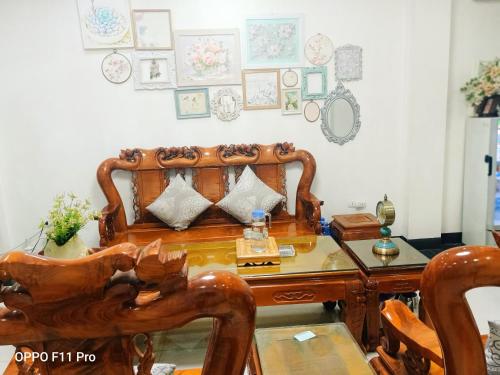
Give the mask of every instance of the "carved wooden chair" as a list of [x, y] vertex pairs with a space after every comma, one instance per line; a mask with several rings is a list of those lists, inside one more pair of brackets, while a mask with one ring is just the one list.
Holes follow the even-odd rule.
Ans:
[[422, 273], [421, 292], [423, 305], [430, 322], [426, 324], [420, 320], [400, 301], [386, 301], [382, 311], [382, 322], [385, 333], [381, 347], [376, 348], [379, 356], [371, 361], [380, 374], [428, 374], [477, 375], [486, 374], [486, 365], [484, 353], [484, 344], [486, 337], [480, 335], [473, 316], [465, 297], [467, 291], [475, 288], [489, 286], [500, 286], [500, 249], [492, 247], [464, 246], [451, 249], [435, 256]]
[[[287, 236], [320, 233], [321, 202], [310, 191], [316, 169], [316, 162], [309, 152], [295, 149], [291, 143], [280, 143], [269, 145], [223, 145], [209, 148], [199, 147], [178, 147], [150, 149], [131, 149], [122, 151], [119, 157], [106, 160], [99, 166], [97, 174], [98, 181], [108, 202], [99, 225], [101, 247], [124, 242], [129, 242], [144, 245], [160, 237], [165, 242], [205, 241], [215, 239], [233, 239], [242, 235], [242, 225], [236, 220], [215, 205], [211, 207], [197, 218], [187, 230], [179, 232], [171, 229], [147, 211], [146, 207], [156, 199], [168, 185], [172, 173], [185, 174], [188, 169], [192, 172], [193, 188], [212, 202], [216, 203], [229, 193], [229, 169], [234, 170], [236, 182], [246, 165], [250, 165], [258, 177], [276, 191], [287, 197], [285, 164], [299, 161], [304, 167], [295, 196], [296, 208], [294, 216], [287, 211], [287, 201], [273, 209], [273, 224], [270, 233], [276, 236]], [[116, 170], [132, 171], [134, 220], [132, 224], [128, 224], [123, 202], [112, 178], [112, 173]]]
[[[160, 240], [140, 249], [129, 243], [123, 243], [77, 260], [59, 260], [17, 252], [6, 254], [0, 260], [1, 301], [7, 306], [0, 310], [0, 345], [15, 345], [16, 353], [5, 374], [69, 375], [74, 374], [133, 374], [133, 361], [138, 359], [138, 374], [149, 374], [154, 361], [153, 349], [149, 333], [179, 327], [193, 320], [204, 317], [214, 317], [214, 326], [202, 371], [196, 372], [206, 375], [242, 375], [245, 368], [255, 326], [255, 301], [249, 286], [236, 275], [225, 272], [211, 272], [202, 274], [187, 280], [186, 252], [162, 252]], [[146, 349], [140, 350], [135, 339], [138, 334], [146, 334]], [[46, 357], [35, 358], [25, 353], [46, 353]], [[87, 360], [79, 359], [78, 353], [88, 354]]]

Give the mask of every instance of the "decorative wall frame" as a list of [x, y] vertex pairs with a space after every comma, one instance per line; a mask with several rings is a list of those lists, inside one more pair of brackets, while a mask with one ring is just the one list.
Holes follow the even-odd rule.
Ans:
[[171, 17], [171, 11], [167, 9], [134, 9], [132, 12], [132, 16], [134, 36], [134, 45], [136, 50], [172, 50], [174, 46]]
[[108, 49], [129, 48], [133, 47], [132, 30], [131, 26], [130, 9], [128, 0], [77, 0], [82, 39], [84, 49]]
[[246, 110], [273, 109], [277, 109], [281, 107], [281, 97], [280, 74], [280, 69], [254, 69], [252, 70], [242, 70], [243, 98], [243, 108]]
[[282, 96], [282, 114], [287, 115], [302, 114], [302, 109], [301, 88], [289, 88], [284, 90], [283, 88], [281, 98]]
[[216, 115], [221, 121], [231, 121], [239, 117], [242, 106], [242, 98], [237, 92], [230, 88], [225, 88], [218, 91], [217, 92], [210, 102], [211, 109], [212, 113]]
[[325, 66], [318, 67], [310, 67], [302, 68], [302, 100], [313, 99], [324, 99], [327, 95], [328, 88], [327, 85], [327, 70]]
[[325, 136], [330, 141], [342, 145], [349, 141], [354, 139], [360, 128], [360, 107], [350, 90], [344, 87], [341, 81], [338, 81], [337, 86], [327, 97], [321, 110], [321, 120], [322, 118], [321, 128]]
[[330, 38], [325, 35], [319, 33], [309, 38], [305, 45], [304, 50], [305, 55], [307, 59], [311, 64], [316, 65], [323, 65], [328, 63], [331, 59], [333, 55], [334, 51], [333, 43]]
[[287, 87], [295, 87], [298, 83], [298, 74], [293, 70], [289, 68], [288, 70], [283, 73], [282, 78], [283, 85]]
[[340, 47], [335, 50], [335, 69], [336, 79], [341, 81], [345, 81], [358, 80], [362, 79], [362, 48], [358, 46], [350, 45], [345, 45]]
[[311, 100], [304, 107], [304, 116], [307, 121], [313, 123], [311, 122], [316, 122], [320, 116], [321, 112], [319, 105], [315, 102]]
[[211, 117], [209, 93], [208, 88], [197, 88], [195, 89], [189, 89], [175, 90], [174, 92], [176, 108], [177, 119], [185, 119], [198, 118]]
[[132, 71], [132, 66], [130, 60], [124, 55], [114, 50], [113, 52], [105, 56], [101, 64], [101, 70], [104, 76], [108, 81], [112, 83], [119, 84], [126, 82], [130, 78]]
[[178, 86], [197, 86], [241, 84], [241, 73], [240, 38], [238, 29], [215, 29], [213, 30], [183, 30], [174, 32], [176, 55], [177, 77]]
[[134, 85], [136, 90], [172, 89], [177, 87], [176, 82], [174, 51], [152, 51], [150, 52], [136, 52], [133, 59], [134, 73]]
[[303, 66], [303, 15], [278, 15], [276, 16], [254, 17], [247, 18], [245, 22], [245, 60], [247, 68], [275, 68], [284, 66], [297, 67]]

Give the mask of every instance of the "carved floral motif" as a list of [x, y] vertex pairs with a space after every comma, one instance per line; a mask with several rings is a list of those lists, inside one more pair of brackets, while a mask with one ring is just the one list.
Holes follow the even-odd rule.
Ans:
[[254, 144], [246, 145], [248, 144], [243, 144], [235, 145], [233, 144], [228, 146], [226, 145], [221, 145], [218, 150], [222, 155], [223, 158], [228, 158], [234, 156], [243, 156], [252, 157], [257, 155], [257, 151], [259, 150], [258, 145]]
[[279, 155], [287, 155], [291, 152], [295, 152], [295, 148], [293, 145], [293, 143], [283, 142], [285, 143], [277, 143], [275, 149], [278, 151]]
[[314, 300], [315, 296], [315, 292], [311, 290], [300, 290], [296, 291], [280, 291], [273, 294], [273, 300], [278, 303], [282, 303], [298, 301], [310, 301]]
[[125, 160], [131, 162], [136, 162], [142, 158], [142, 153], [139, 148], [135, 148], [133, 149], [129, 149], [121, 150], [119, 157], [121, 160]]
[[184, 146], [182, 147], [174, 147], [166, 148], [160, 147], [157, 152], [157, 159], [164, 161], [171, 160], [177, 158], [184, 158], [190, 160], [194, 160], [196, 157], [196, 155], [199, 151], [197, 147], [190, 147]]

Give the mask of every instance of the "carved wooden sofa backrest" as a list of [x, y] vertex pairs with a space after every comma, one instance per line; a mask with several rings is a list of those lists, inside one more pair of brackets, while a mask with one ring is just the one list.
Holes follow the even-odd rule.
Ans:
[[[124, 170], [133, 172], [133, 202], [136, 224], [153, 223], [160, 222], [145, 208], [159, 196], [168, 185], [171, 176], [176, 173], [185, 174], [186, 169], [191, 169], [193, 188], [212, 202], [216, 203], [229, 193], [229, 171], [233, 168], [236, 182], [246, 165], [250, 165], [258, 177], [269, 186], [286, 197], [286, 175], [285, 164], [297, 161], [303, 163], [303, 172], [299, 182], [297, 194], [301, 191], [309, 193], [315, 173], [316, 165], [311, 153], [303, 150], [295, 150], [291, 143], [279, 143], [270, 145], [223, 145], [209, 148], [199, 147], [178, 147], [150, 149], [128, 149], [122, 151], [119, 158], [108, 159], [102, 163], [98, 170], [98, 181], [112, 208], [118, 207], [117, 218], [119, 229], [126, 228], [126, 219], [122, 201], [111, 178], [111, 171], [116, 170]], [[214, 205], [202, 214], [193, 225], [228, 223], [236, 223], [236, 220]], [[286, 201], [272, 212], [275, 219], [290, 219]], [[296, 216], [301, 219], [305, 219], [305, 212], [302, 201], [296, 198]]]
[[[200, 317], [212, 317], [217, 320], [205, 361], [203, 373], [213, 375], [242, 374], [253, 334], [255, 319], [255, 302], [251, 290], [243, 280], [232, 274], [224, 272], [211, 272], [187, 279], [186, 252], [161, 252], [159, 240], [141, 249], [130, 243], [123, 243], [78, 260], [59, 260], [18, 252], [9, 253], [0, 258], [0, 300], [7, 308], [0, 308], [0, 345], [14, 345], [19, 353], [31, 352], [48, 353], [49, 361], [18, 360], [19, 373], [54, 374], [133, 374], [132, 364], [135, 356], [140, 358], [139, 374], [149, 374], [154, 358], [149, 332], [161, 331], [180, 326]], [[148, 337], [146, 351], [140, 352], [134, 341], [135, 334], [144, 334]], [[96, 356], [93, 361], [76, 361], [77, 351]], [[71, 353], [62, 358], [57, 353]]]

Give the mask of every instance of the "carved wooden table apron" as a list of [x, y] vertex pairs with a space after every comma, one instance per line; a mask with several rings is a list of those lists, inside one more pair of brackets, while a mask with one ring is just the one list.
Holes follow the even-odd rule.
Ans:
[[190, 277], [208, 270], [220, 270], [229, 271], [237, 274], [249, 284], [254, 294], [258, 306], [283, 305], [289, 304], [318, 303], [337, 300], [343, 301], [342, 318], [356, 339], [360, 344], [366, 310], [365, 299], [365, 292], [359, 269], [346, 253], [331, 237], [310, 235], [310, 236], [276, 238], [278, 244], [291, 244], [295, 247], [296, 253], [295, 257], [281, 258], [281, 265], [242, 267], [236, 267], [236, 250], [235, 241], [202, 242], [198, 243], [172, 244], [163, 244], [163, 251], [187, 250]]
[[391, 258], [373, 254], [371, 249], [376, 240], [345, 241], [344, 249], [352, 256], [361, 271], [361, 275], [366, 291], [366, 322], [364, 342], [368, 351], [374, 351], [379, 344], [380, 316], [379, 297], [381, 293], [392, 294], [398, 294], [419, 291], [421, 275], [429, 259], [423, 255], [404, 241], [398, 238], [392, 239], [400, 247], [400, 254]]

